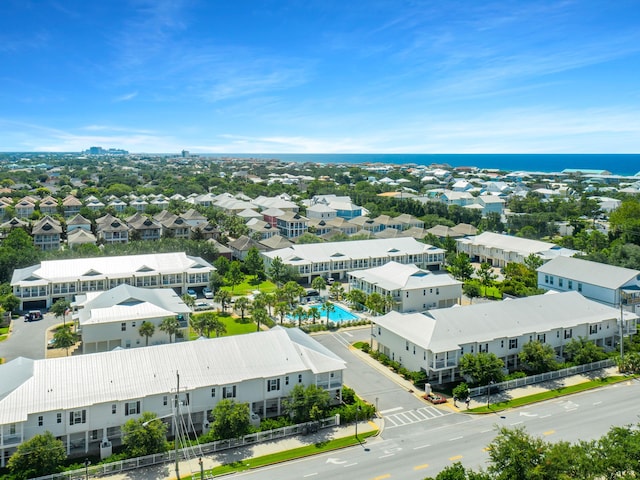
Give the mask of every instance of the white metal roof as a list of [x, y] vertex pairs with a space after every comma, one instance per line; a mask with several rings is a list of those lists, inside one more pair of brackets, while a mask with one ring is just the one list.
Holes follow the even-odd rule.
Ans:
[[213, 266], [201, 258], [188, 256], [183, 252], [106, 257], [99, 257], [43, 261], [40, 265], [14, 270], [11, 284], [25, 283], [31, 285], [33, 281], [44, 280], [51, 283], [70, 281], [76, 281], [83, 277], [87, 279], [126, 278], [138, 274], [142, 276], [151, 272], [160, 273], [180, 273], [190, 271], [196, 271], [214, 270]]
[[344, 242], [328, 242], [312, 244], [295, 244], [287, 248], [261, 253], [270, 258], [280, 257], [284, 263], [296, 265], [310, 263], [328, 262], [342, 259], [346, 260], [352, 259], [401, 256], [407, 254], [434, 253], [444, 253], [444, 250], [422, 243], [410, 237], [401, 238], [363, 240]]
[[408, 290], [440, 286], [461, 284], [462, 282], [455, 280], [450, 274], [437, 274], [421, 269], [413, 264], [402, 264], [393, 261], [381, 266], [363, 270], [348, 272], [349, 275], [380, 287], [388, 291], [399, 290]]
[[[570, 328], [587, 323], [596, 323], [609, 319], [618, 319], [620, 314], [619, 310], [585, 298], [577, 292], [564, 292], [551, 295], [540, 295], [499, 302], [432, 310], [423, 314], [403, 314], [395, 312], [372, 319], [375, 323], [420, 346], [433, 352], [453, 351], [459, 349], [461, 345], [478, 342], [488, 342], [495, 339], [517, 337], [525, 334], [548, 331], [559, 328]], [[639, 318], [635, 314], [624, 312], [625, 318]]]
[[526, 256], [549, 250], [557, 246], [552, 243], [518, 237], [507, 235], [499, 234], [492, 232], [484, 232], [478, 235], [456, 240], [457, 242], [475, 245], [484, 246], [488, 248], [496, 248], [505, 251], [512, 252], [516, 252]]
[[556, 257], [543, 265], [536, 270], [540, 273], [557, 276], [611, 289], [617, 289], [632, 281], [640, 279], [640, 271], [586, 260], [576, 258], [560, 257]]
[[[24, 421], [28, 415], [41, 412], [77, 409], [99, 403], [123, 401], [171, 392], [175, 387], [175, 372], [180, 372], [181, 386], [190, 390], [209, 386], [238, 384], [249, 379], [273, 377], [310, 370], [316, 374], [345, 369], [345, 361], [299, 330], [276, 327], [271, 330], [242, 335], [178, 343], [35, 361], [16, 366], [17, 359], [0, 366], [0, 379], [10, 371], [18, 384], [0, 399], [0, 425]], [[21, 377], [16, 372], [21, 369], [28, 372]]]

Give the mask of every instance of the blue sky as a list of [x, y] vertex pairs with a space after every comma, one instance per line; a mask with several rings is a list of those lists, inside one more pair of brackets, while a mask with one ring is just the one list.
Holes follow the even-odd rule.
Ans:
[[0, 11], [0, 151], [80, 151], [92, 146], [127, 149], [132, 152], [255, 153], [635, 153], [640, 152], [640, 4], [635, 0], [570, 1], [272, 0], [1, 0]]

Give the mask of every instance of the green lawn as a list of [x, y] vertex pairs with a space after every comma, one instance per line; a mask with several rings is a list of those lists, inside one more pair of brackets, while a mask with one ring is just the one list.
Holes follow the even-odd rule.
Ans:
[[489, 407], [485, 406], [474, 408], [466, 411], [473, 413], [492, 413], [510, 408], [513, 408], [567, 395], [604, 386], [626, 381], [636, 377], [628, 376], [613, 376], [598, 379], [566, 387], [556, 389], [524, 397], [518, 398], [508, 401], [492, 403]]
[[[204, 473], [214, 476], [222, 475], [239, 472], [296, 459], [343, 448], [356, 445], [367, 438], [376, 435], [378, 431], [371, 431], [359, 435], [357, 439], [353, 436], [322, 442], [307, 446], [263, 456], [248, 459], [244, 459], [230, 464], [226, 464], [207, 471]], [[196, 476], [182, 477], [188, 479], [197, 479], [200, 475]]]
[[3, 327], [1, 328], [0, 329], [0, 342], [6, 340], [6, 338], [8, 338], [9, 327]]
[[258, 284], [254, 282], [253, 277], [245, 277], [244, 282], [240, 284], [235, 286], [232, 291], [231, 286], [224, 286], [220, 289], [231, 292], [234, 296], [239, 295], [247, 295], [253, 292], [253, 291], [258, 290], [261, 292], [270, 293], [274, 292], [277, 288], [275, 284], [267, 280]]
[[[239, 318], [234, 318], [228, 313], [219, 313], [218, 315], [220, 320], [226, 325], [226, 334], [221, 336], [230, 336], [256, 332], [256, 324], [246, 317], [244, 322]], [[190, 328], [189, 335], [189, 340], [194, 340], [198, 338], [197, 333]], [[212, 337], [216, 335], [213, 332]]]

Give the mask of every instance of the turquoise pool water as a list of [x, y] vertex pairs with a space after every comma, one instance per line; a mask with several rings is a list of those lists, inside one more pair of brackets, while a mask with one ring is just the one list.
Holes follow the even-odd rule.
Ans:
[[[337, 323], [345, 321], [358, 320], [359, 317], [338, 305], [334, 304], [334, 311], [329, 313], [329, 321], [335, 322]], [[321, 321], [326, 320], [327, 316], [326, 311], [323, 304], [322, 306], [318, 307], [321, 314]]]
[[[337, 323], [348, 321], [357, 320], [361, 318], [338, 305], [334, 304], [334, 310], [330, 312], [329, 317], [329, 321]], [[320, 317], [318, 322], [324, 323], [327, 319], [327, 314], [323, 304], [321, 305], [313, 305], [318, 309], [320, 313]], [[287, 315], [287, 319], [290, 321], [297, 321], [297, 319], [291, 315]]]

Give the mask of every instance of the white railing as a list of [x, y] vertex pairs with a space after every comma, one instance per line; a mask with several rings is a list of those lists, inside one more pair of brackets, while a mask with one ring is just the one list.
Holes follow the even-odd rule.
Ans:
[[[333, 427], [339, 425], [339, 414], [335, 416], [323, 419], [316, 423], [309, 422], [267, 431], [252, 433], [241, 438], [222, 440], [188, 447], [178, 450], [179, 459], [187, 460], [193, 457], [193, 450], [198, 451], [198, 456], [268, 441], [276, 440], [295, 435], [305, 435], [318, 429]], [[175, 461], [175, 451], [167, 452], [123, 460], [105, 464], [91, 465], [85, 468], [48, 475], [30, 479], [31, 480], [71, 480], [84, 479], [86, 472], [92, 477], [118, 473]]]
[[[491, 385], [491, 391], [494, 392], [516, 388], [543, 382], [545, 381], [563, 378], [574, 375], [610, 367], [616, 364], [615, 359], [607, 359], [601, 361], [572, 367], [536, 375], [529, 376], [503, 382], [497, 383]], [[473, 397], [487, 394], [488, 385], [476, 387], [469, 389], [469, 396]]]

